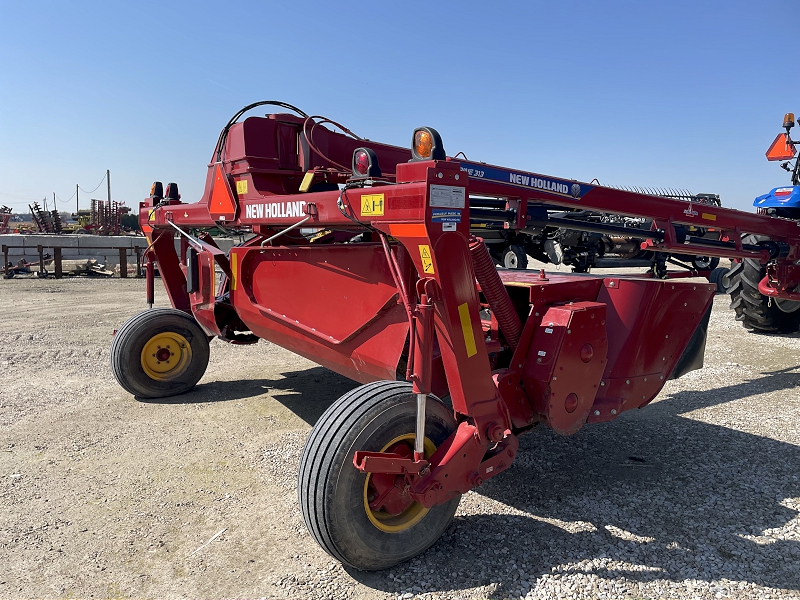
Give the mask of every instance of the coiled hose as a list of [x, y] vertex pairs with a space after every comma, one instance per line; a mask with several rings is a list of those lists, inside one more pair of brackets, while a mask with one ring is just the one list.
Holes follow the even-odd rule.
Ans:
[[483, 239], [471, 236], [469, 246], [470, 253], [476, 278], [493, 314], [497, 320], [504, 337], [512, 348], [516, 348], [521, 334], [522, 323], [504, 286]]

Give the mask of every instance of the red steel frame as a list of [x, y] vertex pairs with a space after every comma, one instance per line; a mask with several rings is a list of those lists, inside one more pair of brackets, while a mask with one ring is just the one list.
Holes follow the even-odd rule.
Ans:
[[[800, 253], [800, 229], [794, 221], [634, 193], [455, 160], [411, 161], [407, 149], [351, 139], [319, 127], [312, 153], [304, 145], [305, 120], [288, 114], [265, 118], [252, 117], [230, 128], [219, 162], [211, 163], [203, 200], [192, 204], [152, 197], [140, 205], [140, 220], [152, 243], [148, 256], [148, 295], [152, 303], [152, 262], [156, 261], [173, 307], [192, 313], [207, 333], [238, 344], [265, 338], [360, 382], [394, 378], [404, 369], [417, 394], [449, 393], [460, 426], [432, 457], [356, 452], [353, 464], [362, 471], [406, 476], [402, 502], [387, 485], [379, 499], [399, 512], [412, 500], [431, 507], [471, 488], [508, 467], [515, 457], [518, 434], [540, 422], [567, 436], [587, 422], [606, 421], [651, 401], [690, 353], [702, 354], [704, 320], [716, 286], [671, 280], [516, 272], [502, 272], [503, 286], [524, 326], [516, 346], [507, 341], [494, 315], [481, 317], [482, 308], [495, 312], [476, 283], [469, 245], [469, 194], [501, 197], [517, 203], [520, 222], [525, 221], [527, 201], [653, 218], [656, 228], [651, 248], [682, 253], [770, 260], [770, 251], [781, 255], [770, 263], [764, 294], [793, 298], [800, 274], [795, 263]], [[357, 183], [335, 165], [349, 164], [354, 148], [368, 145], [394, 173], [381, 180]], [[190, 236], [188, 229], [218, 225], [253, 232], [254, 237], [225, 256], [208, 235]], [[361, 243], [314, 244], [290, 228], [303, 222], [303, 226], [364, 232]], [[736, 243], [727, 248], [680, 242], [680, 224], [716, 227]], [[781, 246], [749, 250], [738, 241], [743, 233], [767, 234]], [[436, 214], [444, 206], [459, 217], [445, 227]], [[537, 190], [524, 184], [521, 175], [542, 183]], [[181, 237], [181, 251], [175, 252], [174, 235]], [[215, 265], [225, 274], [217, 285]], [[335, 187], [350, 180], [343, 192]]]

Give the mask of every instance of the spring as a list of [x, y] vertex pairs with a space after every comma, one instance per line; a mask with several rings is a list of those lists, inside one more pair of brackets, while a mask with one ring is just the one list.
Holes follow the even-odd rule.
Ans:
[[471, 257], [476, 278], [507, 342], [513, 349], [517, 346], [521, 334], [522, 326], [521, 321], [503, 284], [483, 239], [476, 237], [471, 237], [469, 247]]

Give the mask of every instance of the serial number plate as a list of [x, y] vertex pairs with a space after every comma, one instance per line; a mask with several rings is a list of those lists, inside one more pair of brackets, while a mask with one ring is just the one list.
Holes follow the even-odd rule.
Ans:
[[460, 208], [465, 208], [465, 188], [461, 187], [438, 185], [432, 184], [430, 187], [430, 207]]

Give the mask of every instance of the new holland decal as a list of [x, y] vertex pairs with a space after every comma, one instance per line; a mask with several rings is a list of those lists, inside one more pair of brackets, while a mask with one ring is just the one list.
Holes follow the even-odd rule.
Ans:
[[249, 204], [245, 206], [245, 219], [251, 219], [280, 218], [293, 218], [305, 216], [305, 201], [296, 201], [294, 202], [277, 202], [269, 203]]

